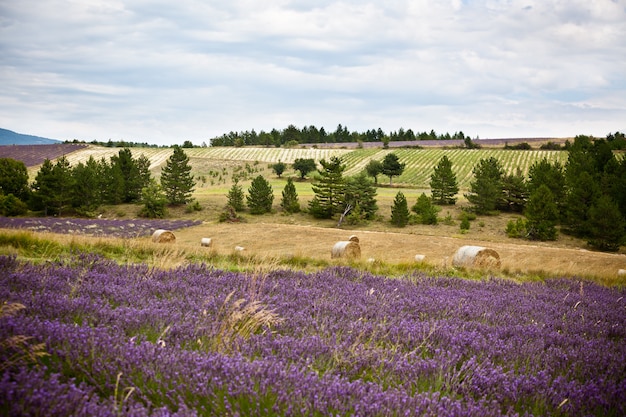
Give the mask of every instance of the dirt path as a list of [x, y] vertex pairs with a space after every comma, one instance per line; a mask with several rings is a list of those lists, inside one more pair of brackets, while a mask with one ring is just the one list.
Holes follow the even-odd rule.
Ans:
[[359, 236], [362, 255], [362, 259], [374, 259], [390, 263], [412, 263], [416, 254], [426, 255], [425, 261], [431, 265], [444, 267], [449, 266], [453, 255], [460, 246], [467, 245], [485, 246], [494, 249], [500, 254], [503, 270], [512, 274], [545, 271], [553, 274], [602, 276], [608, 283], [621, 281], [626, 285], [626, 276], [618, 277], [617, 273], [618, 269], [626, 269], [626, 255], [595, 252], [578, 249], [549, 247], [549, 244], [524, 244], [497, 242], [488, 242], [472, 239], [374, 231], [348, 231], [339, 229], [297, 225], [256, 223], [246, 224], [208, 223], [176, 232], [177, 242], [184, 245], [199, 246], [201, 237], [208, 237], [213, 240], [215, 250], [221, 253], [233, 252], [235, 246], [243, 246], [249, 253], [270, 258], [287, 256], [291, 255], [330, 260], [330, 249], [336, 241], [345, 240], [352, 234]]

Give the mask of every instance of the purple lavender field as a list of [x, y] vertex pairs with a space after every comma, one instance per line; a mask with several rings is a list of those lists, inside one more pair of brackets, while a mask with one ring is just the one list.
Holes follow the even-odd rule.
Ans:
[[0, 228], [26, 229], [41, 232], [49, 232], [65, 234], [83, 234], [95, 236], [103, 236], [127, 238], [149, 236], [157, 229], [175, 230], [200, 224], [200, 221], [186, 220], [169, 220], [129, 219], [125, 220], [117, 219], [95, 219], [73, 218], [42, 217], [36, 218], [12, 217], [0, 217]]
[[[0, 300], [24, 305], [24, 309], [0, 318], [0, 409], [2, 415], [185, 416], [201, 415], [358, 416], [497, 416], [501, 415], [626, 416], [626, 290], [566, 279], [520, 284], [495, 278], [479, 281], [419, 275], [392, 280], [341, 266], [310, 274], [282, 270], [253, 274], [233, 273], [195, 264], [166, 272], [139, 265], [123, 266], [88, 255], [80, 255], [64, 264], [35, 265], [0, 256]], [[5, 342], [19, 336], [30, 336], [29, 345], [43, 343], [48, 355], [33, 363]]]

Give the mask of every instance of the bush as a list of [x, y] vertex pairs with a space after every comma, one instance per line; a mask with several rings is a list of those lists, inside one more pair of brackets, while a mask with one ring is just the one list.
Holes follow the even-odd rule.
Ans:
[[506, 227], [506, 233], [508, 237], [513, 238], [525, 238], [527, 235], [527, 221], [523, 218], [519, 218], [515, 221], [510, 219]]
[[6, 196], [0, 196], [0, 213], [5, 216], [17, 216], [22, 215], [27, 213], [28, 209], [27, 205], [22, 201], [11, 193]]
[[461, 220], [460, 227], [461, 232], [465, 232], [469, 231], [470, 227], [470, 223], [469, 219], [467, 215], [463, 215]]
[[151, 180], [150, 184], [142, 189], [142, 201], [144, 205], [139, 213], [139, 217], [154, 218], [164, 218], [167, 214], [166, 205], [167, 207], [168, 200], [162, 188], [153, 180]]
[[424, 224], [428, 224], [435, 225], [438, 223], [437, 214], [440, 209], [436, 206], [432, 204], [431, 198], [430, 198], [423, 193], [418, 197], [416, 204], [412, 207], [412, 211], [414, 211], [420, 218], [420, 223]]

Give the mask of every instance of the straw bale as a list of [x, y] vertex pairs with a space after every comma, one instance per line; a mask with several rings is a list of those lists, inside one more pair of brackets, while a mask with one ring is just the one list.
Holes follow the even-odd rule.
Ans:
[[241, 246], [235, 246], [234, 250], [237, 252], [241, 252], [245, 251], [245, 248]]
[[204, 247], [211, 247], [212, 245], [212, 239], [210, 238], [201, 238], [201, 246]]
[[173, 243], [176, 239], [174, 234], [170, 231], [162, 229], [158, 229], [153, 233], [152, 237], [152, 241], [158, 243]]
[[491, 268], [499, 268], [501, 264], [499, 255], [495, 250], [479, 246], [463, 246], [458, 249], [453, 258], [452, 263], [454, 267], [468, 267]]
[[361, 254], [360, 246], [358, 242], [352, 241], [340, 241], [335, 243], [331, 251], [331, 258], [338, 258], [343, 257], [347, 258], [352, 259], [360, 258]]
[[618, 272], [618, 276], [626, 276], [626, 269], [619, 269]]
[[416, 254], [414, 258], [416, 262], [423, 262], [425, 258], [425, 255], [420, 254]]

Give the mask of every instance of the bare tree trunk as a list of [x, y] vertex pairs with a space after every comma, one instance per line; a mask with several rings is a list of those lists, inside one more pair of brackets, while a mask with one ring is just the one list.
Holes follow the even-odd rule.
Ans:
[[341, 225], [345, 217], [353, 207], [351, 204], [348, 204], [345, 209], [340, 218], [336, 227], [339, 228]]

